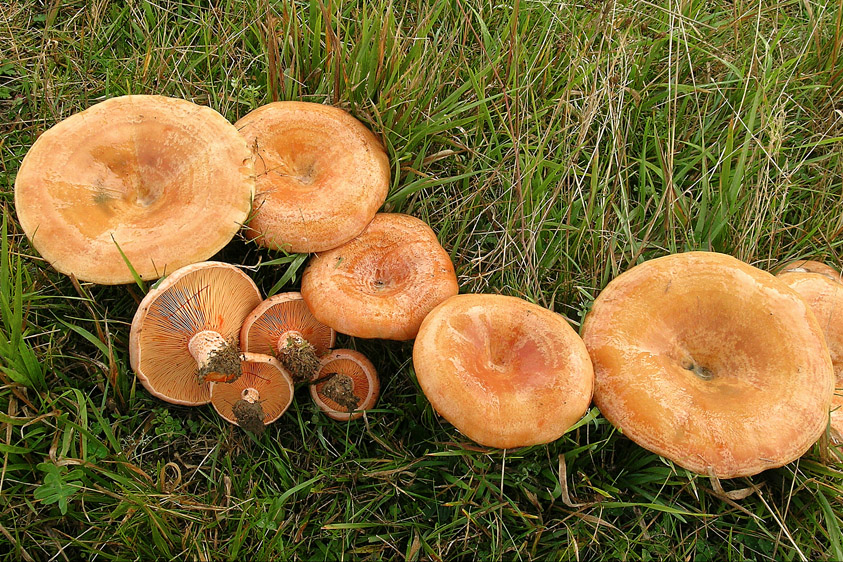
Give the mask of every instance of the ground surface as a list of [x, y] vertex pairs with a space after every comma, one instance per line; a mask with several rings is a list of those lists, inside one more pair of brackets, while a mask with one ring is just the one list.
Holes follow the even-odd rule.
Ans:
[[[843, 2], [791, 1], [562, 2], [550, 1], [274, 2], [8, 1], [0, 3], [0, 192], [4, 229], [0, 278], [0, 549], [9, 559], [226, 559], [593, 560], [598, 555], [625, 560], [843, 560], [841, 528], [843, 466], [830, 462], [819, 444], [797, 463], [722, 485], [744, 499], [732, 499], [707, 478], [688, 473], [622, 437], [595, 411], [557, 443], [504, 453], [473, 446], [433, 412], [414, 381], [410, 344], [339, 339], [371, 356], [382, 377], [383, 399], [365, 421], [339, 425], [320, 415], [302, 388], [288, 414], [257, 439], [220, 420], [210, 408], [169, 407], [147, 395], [128, 367], [127, 332], [142, 288], [75, 285], [37, 259], [16, 223], [12, 185], [21, 160], [37, 135], [63, 118], [111, 95], [161, 93], [209, 105], [233, 121], [272, 99], [300, 99], [343, 106], [373, 129], [388, 146], [394, 179], [386, 208], [414, 214], [430, 223], [456, 264], [462, 292], [499, 292], [526, 298], [565, 314], [577, 327], [595, 295], [614, 275], [645, 259], [688, 249], [721, 250], [767, 270], [786, 260], [811, 256], [841, 265], [843, 166]], [[284, 257], [236, 239], [217, 258], [257, 267], [253, 275], [264, 293], [296, 286], [304, 257]]]

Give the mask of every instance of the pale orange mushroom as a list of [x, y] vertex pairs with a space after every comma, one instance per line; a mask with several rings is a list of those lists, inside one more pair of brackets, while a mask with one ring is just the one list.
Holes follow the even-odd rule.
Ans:
[[805, 453], [825, 430], [834, 384], [832, 364], [819, 323], [805, 302], [780, 279], [729, 256], [710, 252], [689, 252], [650, 260], [631, 269], [611, 281], [598, 296], [584, 322], [581, 332], [595, 367], [595, 402], [603, 415], [633, 441], [691, 471], [723, 478], [746, 476], [789, 463]]
[[301, 293], [313, 315], [321, 322], [340, 332], [357, 337], [405, 340], [414, 338], [422, 321], [429, 311], [445, 299], [458, 293], [459, 288], [453, 265], [448, 254], [439, 243], [435, 233], [426, 223], [410, 215], [381, 213], [377, 215], [361, 235], [340, 247], [314, 256], [303, 273]]
[[154, 280], [185, 265], [205, 260], [223, 248], [235, 235], [249, 215], [254, 188], [252, 153], [234, 126], [215, 110], [183, 100], [158, 96], [134, 95], [113, 98], [95, 105], [56, 124], [39, 137], [24, 158], [15, 181], [15, 204], [20, 224], [36, 250], [60, 272], [75, 275], [78, 279], [103, 284], [131, 283], [135, 280], [120, 251], [143, 280]]
[[232, 423], [254, 433], [261, 434], [267, 425], [274, 422], [288, 409], [293, 400], [294, 388], [292, 378], [279, 361], [270, 356], [256, 353], [243, 353], [241, 357], [242, 363], [242, 375], [231, 383], [213, 382], [210, 387], [210, 397], [211, 403], [220, 416]]
[[209, 382], [232, 380], [241, 374], [238, 338], [243, 321], [261, 302], [260, 293], [253, 281], [237, 267], [222, 262], [203, 262], [181, 268], [167, 277], [143, 299], [133, 319], [130, 334], [130, 363], [139, 380], [150, 393], [168, 402], [186, 405], [203, 405], [210, 400]]
[[390, 179], [389, 159], [378, 138], [359, 121], [341, 109], [321, 104], [291, 101], [269, 103], [251, 112], [234, 124], [255, 154], [256, 192], [253, 215], [246, 229], [246, 235], [262, 245], [287, 251], [304, 253], [324, 251], [341, 245], [358, 235], [372, 219], [388, 194]]
[[841, 278], [841, 273], [831, 266], [822, 262], [806, 259], [802, 259], [789, 262], [777, 270], [779, 274], [791, 272], [806, 273], [811, 273], [823, 275], [834, 281], [843, 282], [843, 278]]
[[300, 293], [296, 292], [289, 292], [268, 297], [246, 319], [241, 330], [240, 344], [243, 351], [267, 354], [276, 356], [297, 381], [308, 380], [314, 376], [319, 366], [319, 358], [327, 354], [335, 344], [336, 332], [316, 319], [309, 310]]
[[413, 347], [413, 363], [419, 385], [435, 410], [466, 436], [481, 445], [505, 449], [547, 443], [558, 439], [585, 414], [591, 401], [594, 377], [592, 366], [584, 343], [562, 316], [540, 306], [515, 297], [485, 294], [465, 294], [449, 298], [431, 311], [422, 324]]
[[349, 421], [360, 418], [365, 411], [374, 407], [380, 394], [380, 382], [373, 364], [362, 354], [356, 351], [347, 349], [336, 349], [322, 359], [321, 365], [315, 381], [310, 386], [310, 393], [313, 400], [328, 417], [338, 421]]
[[[801, 263], [799, 267], [785, 268], [777, 277], [799, 294], [812, 310], [822, 328], [834, 368], [836, 392], [831, 403], [830, 423], [832, 438], [838, 444], [843, 442], [843, 394], [839, 393], [843, 385], [843, 285], [840, 281], [840, 275], [833, 267], [817, 262], [813, 262], [806, 267]], [[815, 263], [824, 267], [816, 267]]]

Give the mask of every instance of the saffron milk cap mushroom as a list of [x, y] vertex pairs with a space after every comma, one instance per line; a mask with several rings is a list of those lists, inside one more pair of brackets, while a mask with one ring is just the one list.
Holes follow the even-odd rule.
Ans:
[[585, 414], [591, 402], [594, 374], [585, 344], [562, 316], [540, 306], [515, 297], [487, 294], [464, 294], [449, 298], [432, 310], [421, 325], [413, 349], [413, 363], [419, 385], [435, 410], [465, 435], [481, 445], [499, 448], [513, 448], [551, 442], [559, 438]]
[[824, 334], [835, 373], [835, 385], [838, 390], [833, 397], [831, 405], [830, 422], [832, 438], [838, 444], [843, 442], [843, 397], [840, 393], [843, 386], [843, 285], [840, 281], [840, 276], [835, 269], [825, 264], [815, 262], [824, 267], [803, 267], [787, 269], [778, 274], [778, 278], [799, 294], [815, 315]]
[[250, 210], [254, 187], [252, 154], [234, 126], [215, 110], [180, 99], [145, 95], [132, 95], [108, 99], [62, 121], [40, 135], [25, 157], [15, 180], [15, 205], [20, 224], [37, 251], [60, 272], [75, 275], [78, 279], [103, 284], [133, 283], [134, 278], [120, 251], [143, 280], [154, 280], [185, 265], [205, 260], [224, 247], [242, 226]]
[[241, 329], [240, 344], [243, 351], [267, 354], [277, 357], [296, 381], [312, 379], [319, 367], [320, 358], [328, 353], [335, 343], [337, 332], [315, 319], [299, 292], [289, 292], [275, 295], [266, 299], [246, 318]]
[[185, 405], [203, 405], [210, 400], [209, 383], [215, 381], [229, 381], [241, 376], [241, 368], [238, 338], [244, 319], [261, 303], [260, 293], [253, 281], [237, 267], [222, 262], [202, 262], [184, 267], [169, 275], [144, 297], [134, 317], [130, 333], [130, 358], [131, 366], [146, 389], [152, 394], [168, 402]]
[[254, 433], [261, 434], [266, 426], [275, 421], [288, 409], [292, 402], [294, 391], [293, 380], [277, 359], [267, 355], [252, 353], [243, 353], [241, 357], [242, 361], [242, 375], [231, 383], [218, 382], [210, 384], [210, 398], [213, 406], [220, 416], [230, 422]]
[[453, 265], [448, 254], [439, 243], [433, 230], [421, 220], [405, 214], [379, 213], [359, 236], [338, 248], [318, 254], [311, 259], [302, 277], [301, 294], [313, 314], [318, 320], [340, 332], [357, 337], [405, 340], [414, 338], [423, 319], [434, 307], [447, 298], [457, 294], [459, 289]]
[[841, 273], [831, 266], [822, 262], [811, 260], [804, 259], [792, 261], [779, 268], [779, 274], [792, 272], [805, 273], [811, 273], [823, 275], [834, 281], [843, 282], [841, 278]]
[[347, 349], [336, 349], [323, 358], [315, 382], [309, 386], [311, 397], [327, 416], [338, 421], [349, 421], [361, 417], [364, 411], [373, 408], [379, 396], [380, 390], [380, 382], [373, 364], [362, 354], [356, 351]]
[[389, 159], [378, 138], [359, 121], [342, 109], [316, 103], [281, 101], [259, 107], [234, 123], [255, 154], [256, 193], [253, 215], [246, 230], [247, 236], [264, 246], [300, 253], [318, 252], [337, 247], [358, 235], [372, 219], [388, 194], [390, 179]]
[[688, 252], [650, 260], [630, 269], [610, 282], [595, 300], [581, 330], [595, 367], [595, 402], [603, 415], [633, 441], [693, 472], [724, 478], [747, 476], [791, 462], [806, 452], [826, 428], [834, 384], [832, 362], [818, 321], [806, 303], [781, 280], [730, 256], [711, 252]]

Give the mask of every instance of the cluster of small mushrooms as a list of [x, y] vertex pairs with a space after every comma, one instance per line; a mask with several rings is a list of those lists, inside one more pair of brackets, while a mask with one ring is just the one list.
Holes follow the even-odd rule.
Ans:
[[[289, 407], [295, 382], [307, 382], [314, 400], [335, 419], [352, 419], [374, 405], [380, 387], [371, 362], [352, 350], [332, 350], [337, 332], [356, 337], [414, 341], [413, 363], [418, 383], [436, 411], [469, 438], [486, 447], [509, 448], [552, 442], [574, 426], [594, 401], [605, 418], [632, 440], [690, 470], [720, 478], [751, 475], [796, 460], [830, 427], [834, 441], [843, 433], [842, 399], [833, 399], [835, 384], [843, 375], [843, 321], [836, 314], [843, 282], [835, 269], [809, 260], [787, 265], [777, 277], [726, 255], [706, 251], [676, 254], [644, 262], [611, 281], [595, 300], [578, 335], [563, 316], [519, 298], [487, 294], [460, 294], [452, 261], [429, 226], [410, 215], [377, 213], [389, 192], [390, 164], [382, 144], [365, 126], [341, 109], [302, 102], [276, 102], [254, 110], [233, 125], [212, 109], [161, 96], [127, 96], [108, 100], [55, 125], [38, 139], [23, 161], [14, 189], [20, 224], [40, 254], [58, 270], [92, 282], [114, 284], [165, 277], [141, 302], [130, 332], [131, 365], [148, 391], [178, 404], [212, 404], [226, 419], [257, 432]], [[257, 243], [273, 249], [314, 254], [302, 276], [301, 292], [275, 295], [264, 301], [252, 280], [235, 265], [207, 261], [241, 229]]]

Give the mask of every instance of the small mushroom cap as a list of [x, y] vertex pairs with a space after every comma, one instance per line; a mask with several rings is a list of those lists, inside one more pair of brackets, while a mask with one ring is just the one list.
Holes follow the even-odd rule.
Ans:
[[252, 155], [234, 126], [215, 110], [183, 100], [158, 96], [134, 95], [108, 99], [60, 122], [39, 137], [22, 162], [15, 184], [15, 205], [21, 225], [37, 251], [60, 272], [102, 284], [132, 283], [134, 278], [120, 253], [121, 249], [141, 278], [150, 281], [188, 264], [205, 260], [225, 246], [242, 226], [250, 210], [254, 186]]
[[389, 160], [383, 147], [375, 135], [359, 121], [341, 109], [316, 103], [284, 101], [271, 103], [254, 110], [234, 124], [255, 154], [256, 193], [253, 216], [247, 227], [247, 236], [268, 247], [303, 253], [324, 251], [341, 245], [358, 235], [372, 219], [388, 194], [390, 179]]
[[362, 234], [341, 247], [314, 256], [303, 274], [301, 293], [316, 318], [339, 332], [357, 337], [405, 340], [414, 338], [424, 317], [443, 300], [458, 293], [459, 288], [453, 265], [448, 254], [439, 243], [433, 230], [421, 220], [407, 214], [377, 214]]
[[296, 331], [314, 347], [317, 356], [324, 356], [335, 345], [336, 331], [315, 319], [299, 292], [287, 292], [267, 298], [246, 318], [241, 329], [240, 344], [243, 351], [273, 355], [278, 352], [277, 345], [281, 336], [290, 331]]
[[[322, 359], [321, 367], [316, 379], [327, 379], [310, 385], [310, 393], [312, 398], [328, 417], [338, 421], [349, 421], [362, 417], [363, 411], [373, 408], [377, 401], [380, 391], [380, 382], [373, 364], [362, 354], [356, 351], [347, 349], [336, 349]], [[349, 412], [349, 408], [332, 399], [325, 391], [326, 387], [331, 384], [330, 374], [345, 376], [351, 384], [348, 390], [357, 404], [353, 412]]]
[[233, 411], [233, 406], [238, 400], [245, 399], [251, 402], [256, 396], [265, 416], [263, 420], [264, 426], [274, 422], [288, 409], [293, 400], [294, 386], [291, 377], [276, 358], [267, 355], [252, 353], [244, 353], [242, 365], [243, 374], [232, 383], [212, 383], [210, 387], [210, 397], [211, 403], [220, 416], [238, 426], [237, 417]]
[[838, 389], [843, 389], [843, 284], [832, 279], [823, 273], [802, 272], [791, 270], [779, 274], [778, 278], [799, 294], [815, 315], [824, 334], [831, 358], [835, 375], [835, 385], [838, 390], [832, 398], [830, 424], [837, 442], [843, 441], [843, 396]]
[[805, 302], [780, 279], [729, 256], [710, 252], [689, 252], [651, 260], [632, 268], [609, 283], [595, 301], [583, 324], [582, 335], [595, 366], [595, 402], [604, 416], [636, 443], [694, 472], [728, 478], [747, 476], [789, 463], [803, 454], [819, 437], [826, 427], [834, 383], [832, 364], [819, 324]]
[[203, 262], [184, 267], [171, 274], [145, 296], [134, 317], [130, 333], [130, 358], [131, 366], [146, 389], [152, 394], [168, 402], [186, 405], [203, 405], [211, 399], [209, 383], [199, 383], [197, 362], [188, 347], [193, 336], [201, 332], [211, 331], [236, 344], [243, 321], [261, 302], [260, 293], [253, 281], [237, 267], [222, 262]]
[[811, 260], [804, 259], [792, 261], [786, 264], [778, 270], [780, 276], [782, 273], [793, 272], [812, 273], [824, 275], [834, 281], [841, 282], [841, 273], [831, 266], [822, 262]]
[[594, 372], [584, 343], [562, 316], [544, 308], [515, 297], [485, 294], [465, 294], [449, 298], [433, 310], [423, 322], [414, 345], [413, 362], [419, 384], [435, 410], [465, 435], [481, 445], [499, 448], [511, 448], [547, 443], [560, 438], [587, 410], [592, 398]]

